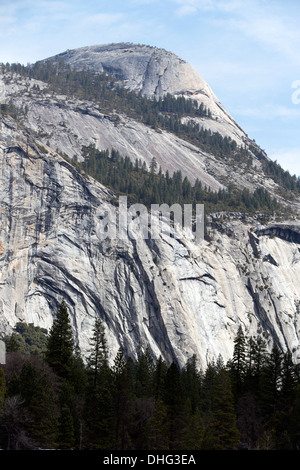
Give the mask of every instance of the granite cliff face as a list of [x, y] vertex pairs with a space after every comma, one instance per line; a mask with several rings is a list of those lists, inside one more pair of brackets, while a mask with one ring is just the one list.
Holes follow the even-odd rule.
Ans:
[[[16, 77], [10, 82], [1, 80], [1, 103], [10, 97], [18, 107], [28, 107], [22, 125], [9, 116], [0, 116], [0, 304], [1, 332], [7, 335], [19, 320], [50, 329], [59, 302], [64, 299], [68, 306], [75, 335], [83, 352], [87, 351], [95, 319], [98, 314], [105, 323], [111, 358], [115, 356], [120, 345], [128, 355], [148, 346], [156, 357], [160, 355], [168, 361], [176, 360], [181, 367], [195, 353], [202, 367], [220, 355], [226, 360], [232, 356], [234, 338], [240, 324], [248, 336], [263, 335], [270, 349], [276, 340], [285, 351], [289, 347], [295, 360], [300, 359], [299, 290], [300, 273], [299, 228], [295, 221], [274, 222], [261, 226], [253, 219], [237, 214], [213, 214], [208, 221], [209, 238], [199, 243], [186, 237], [179, 239], [163, 234], [157, 239], [139, 237], [123, 239], [117, 238], [101, 240], [97, 234], [102, 213], [112, 209], [112, 192], [78, 170], [58, 154], [57, 150], [80, 155], [80, 146], [93, 140], [106, 149], [109, 143], [135, 158], [137, 152], [146, 160], [153, 156], [150, 144], [165, 158], [165, 168], [174, 169], [179, 161], [187, 173], [197, 171], [215, 190], [221, 186], [220, 179], [207, 171], [208, 161], [218, 174], [217, 160], [166, 132], [159, 133], [124, 117], [117, 126], [110, 117], [101, 114], [94, 104], [43, 94], [43, 83], [39, 84], [39, 93], [33, 86], [35, 82]], [[119, 56], [101, 63], [105, 71], [111, 62], [131, 87], [135, 87], [130, 59], [121, 67]], [[96, 63], [93, 53], [109, 57], [107, 47], [103, 50], [82, 49], [77, 53], [87, 65]], [[149, 77], [160, 77], [161, 73], [154, 73], [157, 50], [150, 48], [145, 60], [153, 63], [148, 69]], [[240, 184], [250, 185], [259, 180], [259, 166], [257, 172], [247, 174]], [[145, 75], [143, 47], [140, 56], [141, 69], [136, 77], [136, 89], [141, 90], [140, 76]], [[64, 54], [74, 64], [81, 64], [74, 51]], [[144, 80], [144, 89], [158, 92], [159, 88], [151, 88], [155, 80], [149, 78], [149, 83]], [[231, 170], [218, 163], [220, 173]], [[178, 66], [189, 67], [178, 59]], [[161, 91], [165, 87], [161, 76]], [[129, 146], [129, 134], [133, 140]]]
[[112, 356], [121, 345], [128, 354], [133, 353], [138, 345], [149, 346], [155, 355], [162, 354], [166, 360], [177, 360], [181, 366], [193, 354], [197, 354], [202, 365], [221, 354], [225, 360], [232, 354], [233, 340], [240, 323], [248, 335], [262, 334], [271, 346], [276, 338], [284, 349], [289, 347], [297, 359], [299, 354], [299, 324], [298, 320], [300, 268], [299, 240], [290, 236], [291, 231], [297, 234], [297, 227], [256, 228], [251, 221], [225, 221], [215, 215], [211, 229], [211, 241], [196, 243], [187, 239], [179, 240], [163, 235], [158, 239], [98, 240], [99, 209], [109, 208], [111, 193], [94, 181], [81, 175], [68, 163], [54, 152], [43, 153], [31, 138], [21, 133], [11, 119], [1, 119], [1, 249], [0, 308], [2, 332], [8, 333], [18, 320], [49, 328], [60, 301], [64, 298], [69, 308], [75, 335], [83, 351], [86, 351], [96, 315], [100, 315], [105, 323]]

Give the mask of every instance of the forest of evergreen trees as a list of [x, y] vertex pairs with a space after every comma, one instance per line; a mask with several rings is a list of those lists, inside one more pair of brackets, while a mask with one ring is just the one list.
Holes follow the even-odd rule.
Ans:
[[197, 179], [192, 186], [187, 177], [183, 177], [180, 171], [175, 171], [171, 177], [168, 171], [164, 174], [158, 167], [157, 162], [153, 159], [148, 170], [145, 163], [138, 160], [132, 162], [129, 157], [123, 157], [116, 151], [100, 151], [91, 146], [82, 148], [82, 153], [85, 158], [84, 162], [77, 163], [78, 167], [107, 187], [120, 194], [126, 194], [130, 201], [141, 203], [150, 208], [152, 204], [166, 203], [170, 206], [175, 203], [184, 204], [190, 204], [194, 207], [198, 204], [205, 204], [206, 213], [222, 211], [239, 211], [251, 214], [262, 211], [266, 214], [271, 214], [281, 208], [276, 199], [271, 197], [267, 190], [263, 188], [258, 188], [252, 193], [247, 189], [240, 190], [233, 187], [215, 192], [206, 187]]
[[144, 351], [137, 351], [136, 358], [125, 357], [120, 349], [111, 365], [108, 361], [109, 351], [105, 335], [105, 328], [100, 319], [96, 319], [87, 357], [83, 358], [74, 341], [67, 306], [62, 302], [49, 333], [32, 325], [16, 324], [16, 331], [5, 339], [7, 350], [7, 362], [0, 369], [0, 448], [14, 450], [43, 448], [50, 449], [103, 450], [234, 450], [238, 449], [273, 450], [298, 450], [300, 445], [300, 385], [299, 366], [292, 362], [290, 351], [284, 353], [275, 345], [271, 352], [267, 352], [264, 340], [260, 338], [246, 338], [240, 326], [235, 339], [232, 358], [225, 364], [221, 356], [204, 370], [199, 369], [196, 356], [191, 357], [181, 370], [174, 362], [168, 364], [160, 358], [154, 360], [148, 348]]

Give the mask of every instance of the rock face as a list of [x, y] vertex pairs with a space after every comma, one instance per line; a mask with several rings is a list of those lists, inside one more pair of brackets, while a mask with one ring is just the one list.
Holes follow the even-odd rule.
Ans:
[[129, 43], [120, 43], [118, 44], [96, 45], [67, 51], [56, 56], [46, 59], [53, 62], [63, 61], [73, 69], [78, 70], [88, 69], [96, 73], [106, 73], [120, 80], [122, 86], [150, 97], [162, 97], [168, 93], [177, 96], [183, 96], [197, 100], [199, 104], [203, 103], [211, 111], [214, 122], [207, 123], [205, 119], [199, 120], [204, 127], [213, 128], [213, 132], [219, 132], [223, 135], [232, 136], [240, 145], [249, 139], [247, 135], [226, 111], [207, 83], [191, 65], [174, 54], [165, 50], [154, 47]]
[[17, 321], [24, 321], [49, 329], [60, 300], [65, 299], [69, 309], [75, 336], [78, 340], [83, 352], [87, 351], [96, 314], [104, 320], [112, 359], [121, 345], [127, 354], [133, 354], [139, 345], [143, 348], [149, 346], [155, 356], [161, 355], [168, 361], [175, 360], [182, 366], [192, 354], [196, 354], [202, 367], [221, 353], [224, 361], [231, 357], [234, 339], [238, 326], [242, 325], [246, 334], [255, 336], [261, 333], [266, 339], [269, 347], [277, 340], [283, 349], [290, 348], [295, 359], [299, 359], [299, 297], [300, 263], [299, 240], [268, 233], [261, 227], [258, 231], [246, 221], [227, 222], [222, 218], [214, 217], [210, 232], [211, 241], [194, 242], [186, 238], [180, 240], [163, 234], [157, 239], [112, 239], [100, 240], [96, 233], [100, 212], [110, 207], [110, 192], [94, 181], [81, 175], [68, 163], [54, 152], [44, 153], [32, 140], [30, 135], [22, 134], [11, 119], [1, 119], [1, 162], [0, 213], [1, 217], [0, 248], [0, 312], [2, 333], [9, 333]]
[[[94, 142], [99, 149], [112, 147], [133, 158], [140, 157], [149, 163], [156, 151], [164, 170], [182, 169], [184, 174], [198, 176], [214, 190], [222, 186], [222, 177], [229, 176], [243, 187], [254, 187], [260, 182], [259, 160], [250, 171], [234, 171], [216, 158], [166, 132], [158, 132], [123, 116], [116, 123], [112, 116], [102, 114], [95, 104], [47, 94], [46, 85], [29, 80], [16, 76], [10, 81], [0, 76], [0, 102], [12, 100], [19, 109], [27, 108], [21, 125], [8, 116], [0, 118], [0, 333], [9, 334], [17, 322], [22, 321], [49, 329], [60, 302], [64, 299], [69, 309], [74, 333], [83, 353], [87, 353], [96, 315], [104, 321], [111, 360], [121, 346], [127, 355], [135, 354], [138, 349], [149, 347], [153, 354], [183, 366], [189, 357], [196, 353], [201, 367], [221, 355], [226, 362], [232, 356], [234, 338], [241, 324], [247, 336], [263, 335], [270, 349], [276, 341], [283, 350], [290, 349], [296, 362], [300, 359], [299, 291], [300, 273], [300, 227], [290, 221], [259, 226], [255, 220], [231, 214], [214, 214], [209, 221], [209, 239], [198, 242], [185, 236], [180, 239], [162, 232], [157, 239], [140, 236], [123, 238], [118, 236], [104, 239], [99, 238], [99, 225], [106, 211], [113, 211], [111, 191], [81, 173], [56, 151], [80, 157], [81, 146]], [[151, 94], [166, 92], [212, 96], [206, 85], [188, 65], [171, 54], [143, 46], [115, 45], [68, 51], [62, 56], [74, 67], [86, 66], [112, 73], [133, 89]], [[216, 102], [223, 131], [239, 130]], [[272, 188], [271, 182], [264, 178], [263, 185]], [[133, 67], [139, 67], [133, 75]]]
[[[13, 102], [17, 108], [24, 110], [23, 123], [43, 145], [66, 155], [72, 159], [82, 160], [82, 146], [95, 145], [99, 150], [114, 149], [134, 160], [139, 159], [149, 166], [154, 157], [164, 173], [167, 169], [170, 174], [178, 170], [193, 183], [198, 178], [204, 185], [215, 191], [227, 186], [229, 182], [241, 188], [247, 188], [251, 191], [258, 186], [262, 186], [271, 192], [276, 191], [276, 185], [261, 172], [261, 160], [254, 155], [251, 163], [244, 161], [235, 162], [229, 161], [220, 154], [212, 155], [169, 132], [152, 128], [123, 115], [116, 116], [113, 110], [110, 114], [105, 113], [94, 103], [50, 93], [44, 83], [19, 76], [9, 77], [0, 75], [0, 102]], [[159, 49], [142, 46], [126, 45], [95, 46], [67, 52], [46, 60], [56, 61], [63, 60], [74, 68], [88, 67], [96, 73], [106, 71], [122, 79], [122, 84], [129, 88], [152, 96], [168, 92], [195, 99], [209, 108], [212, 113], [211, 117], [194, 118], [203, 128], [233, 139], [240, 145], [255, 145], [224, 109], [208, 86], [194, 69], [175, 55]], [[165, 70], [164, 79], [165, 87], [158, 86], [160, 75], [151, 67], [145, 72], [150, 61]], [[186, 116], [185, 120], [193, 119]]]

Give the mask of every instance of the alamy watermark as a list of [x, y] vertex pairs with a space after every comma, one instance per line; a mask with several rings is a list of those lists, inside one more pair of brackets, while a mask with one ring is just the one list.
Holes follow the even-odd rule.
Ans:
[[296, 90], [292, 93], [292, 103], [296, 105], [300, 104], [300, 80], [294, 80], [292, 83], [292, 88]]
[[114, 239], [118, 238], [122, 240], [130, 239], [157, 239], [163, 234], [178, 239], [184, 238], [198, 242], [204, 240], [204, 204], [198, 204], [193, 208], [193, 204], [182, 204], [176, 203], [170, 206], [167, 204], [151, 204], [150, 211], [144, 204], [136, 203], [128, 207], [128, 203], [127, 196], [119, 196], [118, 207], [110, 205], [109, 207], [101, 206], [97, 209], [96, 215], [98, 219], [96, 229], [96, 233], [99, 240], [103, 240], [107, 238]]

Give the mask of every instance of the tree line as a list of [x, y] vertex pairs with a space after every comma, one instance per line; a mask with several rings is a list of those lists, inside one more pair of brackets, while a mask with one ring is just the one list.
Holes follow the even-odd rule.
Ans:
[[187, 177], [183, 177], [181, 170], [175, 171], [171, 176], [168, 170], [164, 174], [153, 157], [149, 169], [145, 163], [137, 159], [133, 163], [129, 157], [122, 157], [119, 152], [114, 149], [110, 150], [100, 151], [93, 146], [81, 148], [84, 161], [75, 164], [82, 170], [107, 187], [118, 193], [126, 194], [132, 201], [141, 203], [150, 208], [152, 204], [160, 204], [165, 203], [171, 205], [175, 203], [184, 204], [190, 204], [194, 207], [198, 204], [205, 204], [206, 213], [225, 211], [239, 211], [251, 214], [260, 211], [271, 214], [281, 208], [275, 197], [270, 196], [269, 192], [264, 188], [257, 188], [252, 192], [245, 188], [241, 190], [231, 185], [226, 189], [222, 189], [213, 192], [209, 187], [203, 185], [198, 178], [193, 185]]
[[[34, 449], [38, 448], [96, 450], [233, 450], [244, 448], [262, 450], [277, 449], [299, 450], [300, 440], [300, 387], [299, 366], [292, 361], [290, 352], [283, 353], [275, 344], [270, 354], [266, 352], [266, 344], [260, 337], [247, 339], [240, 327], [235, 338], [232, 358], [225, 364], [221, 356], [204, 370], [198, 368], [196, 356], [192, 356], [182, 369], [174, 361], [168, 365], [161, 357], [153, 358], [149, 349], [137, 351], [136, 358], [125, 357], [121, 348], [111, 364], [108, 360], [109, 352], [104, 325], [100, 319], [96, 319], [87, 356], [83, 358], [73, 338], [67, 306], [62, 302], [57, 312], [49, 334], [31, 325], [18, 325], [18, 331], [25, 335], [22, 341], [16, 341], [16, 333], [5, 338], [7, 349], [7, 363], [0, 368], [0, 446], [5, 449]], [[32, 337], [38, 338], [38, 333], [47, 339], [44, 346], [34, 347]], [[24, 342], [32, 348], [24, 350]]]

